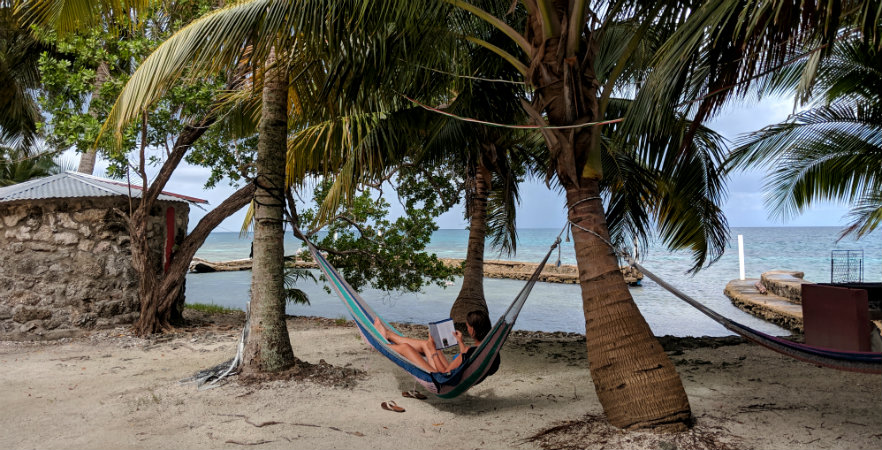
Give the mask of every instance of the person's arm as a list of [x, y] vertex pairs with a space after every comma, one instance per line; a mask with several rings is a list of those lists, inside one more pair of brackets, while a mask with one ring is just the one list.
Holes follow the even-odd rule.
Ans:
[[[457, 341], [459, 348], [460, 352], [450, 363], [446, 364], [446, 371], [451, 371], [455, 369], [460, 366], [463, 362], [464, 356], [470, 347], [464, 343], [461, 331], [456, 330], [453, 334]], [[442, 356], [443, 359], [443, 353]]]
[[446, 371], [451, 371], [455, 369], [460, 366], [463, 362], [464, 356], [464, 352], [459, 354], [447, 365]]
[[[434, 340], [430, 334], [428, 338], [425, 342], [424, 353], [430, 365], [434, 368], [436, 372], [448, 372], [453, 370], [461, 365], [463, 358], [461, 354], [456, 357], [453, 361], [448, 362], [446, 356], [439, 350], [435, 349]], [[464, 346], [461, 335], [458, 331], [454, 333], [457, 339], [461, 349], [467, 350], [469, 346]]]
[[453, 333], [454, 336], [457, 341], [459, 348], [460, 353], [463, 354], [468, 350], [469, 346], [467, 346], [464, 342], [463, 337], [461, 332], [457, 330], [456, 329]]

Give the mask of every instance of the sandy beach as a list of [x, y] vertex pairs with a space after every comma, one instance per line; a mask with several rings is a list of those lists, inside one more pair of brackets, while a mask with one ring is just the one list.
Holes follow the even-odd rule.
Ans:
[[[606, 424], [590, 380], [583, 335], [515, 331], [503, 350], [500, 372], [456, 400], [402, 398], [401, 393], [418, 387], [412, 378], [365, 345], [351, 323], [326, 319], [294, 317], [287, 320], [296, 357], [311, 364], [285, 380], [243, 383], [237, 376], [216, 389], [202, 390], [178, 381], [233, 356], [242, 314], [210, 315], [188, 311], [192, 326], [148, 339], [133, 337], [127, 328], [101, 331], [83, 337], [51, 342], [0, 342], [0, 405], [0, 448], [341, 448], [364, 449], [407, 448], [720, 448], [879, 449], [882, 445], [882, 377], [833, 371], [796, 361], [734, 338], [662, 338], [681, 375], [696, 419], [690, 432], [671, 434], [620, 431]], [[394, 400], [407, 411], [396, 413], [380, 409], [381, 402]], [[410, 335], [423, 336], [426, 328], [407, 324], [401, 328]]]

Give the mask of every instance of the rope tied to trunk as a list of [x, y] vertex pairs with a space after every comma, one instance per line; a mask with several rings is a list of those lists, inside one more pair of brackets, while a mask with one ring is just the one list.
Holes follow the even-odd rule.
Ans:
[[[616, 248], [610, 241], [594, 231], [584, 227], [568, 219], [566, 228], [574, 227], [595, 236], [602, 242], [606, 244], [612, 251], [614, 255], [624, 258], [630, 262], [631, 258], [623, 251]], [[576, 206], [584, 202], [592, 200], [602, 200], [601, 196], [592, 196], [580, 200], [568, 206], [568, 210], [571, 211]], [[567, 241], [569, 241], [569, 231], [567, 234]]]

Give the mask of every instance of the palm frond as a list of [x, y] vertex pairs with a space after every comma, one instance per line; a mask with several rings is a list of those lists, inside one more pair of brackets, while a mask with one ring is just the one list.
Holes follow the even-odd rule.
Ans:
[[18, 2], [16, 13], [22, 18], [24, 25], [35, 25], [53, 30], [61, 35], [89, 29], [94, 26], [100, 26], [104, 24], [113, 24], [121, 18], [136, 16], [138, 12], [159, 4], [159, 0], [26, 0]]
[[855, 202], [847, 217], [850, 219], [849, 223], [840, 235], [839, 240], [853, 233], [858, 238], [863, 237], [873, 232], [882, 222], [882, 192], [875, 191], [869, 193]]
[[517, 207], [520, 202], [519, 185], [521, 177], [509, 170], [495, 172], [492, 184], [493, 189], [489, 193], [486, 213], [487, 229], [491, 242], [491, 246], [502, 254], [509, 256], [514, 255], [517, 249], [517, 239], [516, 218]]
[[[812, 54], [819, 52], [825, 57], [830, 54], [830, 48], [843, 27], [848, 28], [860, 22], [866, 13], [862, 8], [842, 9], [842, 3], [836, 0], [805, 2], [793, 0], [755, 1], [713, 0], [701, 4], [662, 46], [656, 56], [653, 73], [648, 77], [625, 121], [637, 134], [657, 134], [673, 125], [668, 115], [655, 115], [652, 111], [678, 108], [698, 124], [717, 113], [727, 100], [748, 93], [753, 82], [763, 74], [778, 69], [803, 53], [803, 49], [813, 46]], [[800, 78], [807, 87], [812, 77], [812, 68], [824, 66], [810, 60]], [[866, 38], [871, 36], [864, 27], [860, 35]], [[877, 3], [866, 0], [858, 3], [864, 6]], [[878, 47], [879, 40], [872, 45]]]
[[295, 287], [298, 281], [303, 280], [310, 280], [317, 283], [317, 277], [310, 270], [301, 268], [291, 267], [286, 267], [284, 275], [285, 295], [287, 303], [310, 305], [310, 301], [306, 292]]
[[[644, 254], [650, 233], [654, 231], [669, 249], [690, 249], [694, 264], [690, 271], [694, 272], [715, 261], [723, 254], [728, 236], [728, 224], [719, 206], [725, 201], [725, 172], [721, 170], [727, 146], [720, 135], [703, 126], [695, 127], [694, 138], [684, 147], [684, 142], [689, 131], [695, 124], [672, 112], [668, 112], [676, 126], [663, 136], [630, 135], [626, 126], [616, 124], [605, 129], [604, 189], [609, 195], [607, 220], [611, 235], [618, 242], [633, 241]], [[619, 113], [631, 107], [631, 100], [617, 98], [610, 101], [609, 110], [611, 114]]]

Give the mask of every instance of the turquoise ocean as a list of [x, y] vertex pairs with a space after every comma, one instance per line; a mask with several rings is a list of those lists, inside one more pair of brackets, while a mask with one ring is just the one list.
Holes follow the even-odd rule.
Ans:
[[[858, 240], [847, 238], [837, 242], [840, 227], [754, 227], [731, 229], [731, 236], [724, 255], [714, 264], [693, 275], [685, 273], [691, 265], [689, 252], [670, 252], [657, 243], [651, 245], [642, 262], [647, 269], [718, 312], [741, 323], [768, 333], [787, 335], [788, 331], [753, 317], [734, 307], [722, 291], [728, 282], [739, 277], [738, 235], [743, 235], [746, 278], [758, 278], [762, 272], [773, 270], [794, 270], [804, 272], [807, 281], [830, 282], [831, 250], [863, 250], [863, 282], [882, 282], [882, 231]], [[644, 278], [642, 286], [630, 288], [635, 301], [655, 334], [681, 336], [723, 336], [733, 334], [666, 291], [648, 278]], [[524, 330], [585, 332], [579, 285], [573, 284], [537, 283], [514, 328]], [[426, 323], [448, 317], [449, 309], [459, 290], [461, 278], [448, 287], [429, 286], [419, 293], [392, 293], [366, 288], [360, 292], [385, 319], [398, 322]], [[186, 302], [214, 304], [244, 310], [249, 295], [250, 271], [195, 274], [187, 275]], [[348, 317], [343, 305], [335, 295], [326, 293], [321, 284], [306, 280], [296, 286], [308, 293], [311, 305], [288, 305], [287, 314], [335, 318]], [[560, 229], [523, 229], [518, 232], [517, 255], [503, 257], [489, 249], [484, 258], [540, 262]], [[211, 234], [195, 256], [213, 261], [247, 258], [252, 240], [233, 232], [217, 232]], [[485, 293], [492, 320], [501, 315], [525, 282], [517, 280], [485, 279]], [[440, 257], [464, 258], [468, 234], [466, 230], [445, 229], [434, 232], [428, 250]], [[563, 242], [560, 256], [563, 264], [576, 264], [572, 243]], [[285, 242], [286, 254], [293, 254], [301, 245], [290, 235]]]

